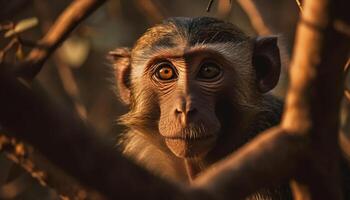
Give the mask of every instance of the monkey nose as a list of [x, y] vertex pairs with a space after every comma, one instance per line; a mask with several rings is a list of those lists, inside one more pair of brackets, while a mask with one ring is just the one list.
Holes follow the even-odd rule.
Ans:
[[175, 110], [175, 114], [180, 118], [181, 122], [183, 125], [187, 125], [191, 119], [192, 119], [197, 112], [197, 109], [192, 107], [188, 108], [189, 109], [185, 108], [176, 108]]

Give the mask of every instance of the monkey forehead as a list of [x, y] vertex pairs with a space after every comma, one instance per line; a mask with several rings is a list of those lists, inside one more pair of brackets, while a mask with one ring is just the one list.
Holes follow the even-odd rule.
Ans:
[[[143, 76], [150, 66], [158, 60], [175, 59], [181, 59], [186, 60], [186, 58], [191, 57], [197, 55], [202, 55], [215, 56], [216, 58], [220, 58], [222, 63], [229, 63], [230, 66], [235, 67], [239, 70], [247, 67], [251, 65], [251, 61], [253, 48], [253, 43], [249, 41], [242, 41], [244, 42], [236, 43], [228, 42], [224, 43], [194, 44], [195, 45], [183, 44], [174, 47], [164, 46], [160, 46], [152, 48], [152, 50], [143, 52], [143, 53], [138, 55], [134, 55], [131, 62], [132, 68], [132, 77], [138, 77]], [[185, 65], [186, 68], [195, 67], [196, 66]]]
[[179, 42], [186, 42], [192, 45], [199, 43], [210, 43], [239, 42], [251, 39], [237, 27], [231, 23], [220, 20], [215, 18], [207, 17], [185, 18], [187, 17], [174, 17], [166, 20], [161, 24], [156, 25], [145, 32], [135, 44], [135, 49], [140, 49], [152, 47], [159, 45], [164, 46], [173, 46], [179, 44]]
[[234, 43], [238, 43], [252, 39], [248, 36], [237, 27], [231, 23], [221, 20], [209, 17], [198, 17], [194, 18], [178, 17], [170, 18], [166, 20], [161, 24], [156, 25], [148, 30], [138, 39], [133, 48], [132, 53], [135, 57], [138, 54], [142, 54], [155, 48], [167, 46], [165, 47], [188, 46], [192, 46], [196, 44], [223, 43], [231, 42]]

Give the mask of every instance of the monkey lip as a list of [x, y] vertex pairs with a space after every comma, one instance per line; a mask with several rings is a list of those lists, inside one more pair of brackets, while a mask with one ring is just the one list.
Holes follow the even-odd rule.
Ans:
[[165, 141], [168, 147], [177, 157], [186, 158], [201, 157], [205, 155], [211, 150], [215, 143], [217, 137], [214, 135], [206, 135], [204, 136], [191, 138], [181, 137], [165, 137]]
[[215, 137], [215, 135], [202, 135], [204, 136], [192, 137], [176, 136], [171, 136], [169, 137], [165, 136], [165, 139], [168, 140], [177, 140], [192, 141], [196, 141], [205, 140]]

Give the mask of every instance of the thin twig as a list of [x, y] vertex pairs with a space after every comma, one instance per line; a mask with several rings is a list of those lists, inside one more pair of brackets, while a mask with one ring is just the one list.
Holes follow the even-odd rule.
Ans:
[[87, 110], [84, 104], [83, 104], [79, 88], [76, 80], [73, 73], [72, 69], [65, 63], [60, 59], [59, 55], [55, 54], [54, 59], [57, 66], [58, 73], [62, 83], [62, 85], [66, 93], [70, 98], [74, 105], [74, 107], [77, 113], [82, 120], [86, 120], [87, 118]]
[[5, 57], [8, 51], [12, 49], [17, 43], [18, 45], [18, 41], [17, 38], [13, 38], [0, 52], [0, 63], [2, 63], [5, 59]]
[[12, 22], [7, 22], [9, 23], [1, 24], [0, 25], [0, 31], [9, 30], [14, 28], [15, 24]]
[[215, 0], [209, 0], [209, 2], [206, 9], [206, 12], [210, 12], [210, 10], [214, 1]]
[[237, 2], [239, 3], [242, 8], [247, 14], [250, 20], [252, 25], [255, 29], [259, 35], [270, 35], [272, 32], [267, 26], [264, 21], [259, 11], [256, 6], [252, 0], [238, 0]]
[[52, 53], [68, 36], [80, 23], [83, 20], [107, 0], [74, 0], [71, 4], [59, 17], [54, 24], [50, 29], [46, 35], [38, 43], [47, 47], [46, 49], [38, 48], [33, 49], [29, 54], [23, 63], [16, 67], [16, 71], [17, 75], [27, 80], [32, 80], [41, 69], [44, 63]]
[[[74, 105], [75, 110], [81, 118], [81, 119], [86, 120], [87, 116], [87, 109], [83, 103], [78, 85], [71, 68], [64, 61], [62, 57], [62, 47], [53, 54], [53, 59], [55, 64], [57, 68], [58, 74], [61, 80], [63, 88], [68, 96]], [[33, 2], [35, 3], [37, 12], [42, 20], [42, 24], [41, 28], [43, 32], [47, 32], [49, 28], [53, 25], [51, 13], [50, 15], [51, 8], [48, 2], [41, 0], [37, 0]]]
[[30, 153], [27, 147], [21, 142], [17, 141], [17, 139], [16, 138], [12, 138], [2, 134], [0, 134], [0, 153], [5, 151], [5, 156], [10, 160], [19, 165], [30, 174], [33, 178], [37, 180], [39, 184], [43, 186], [47, 186], [45, 172], [42, 171], [37, 169], [33, 162], [29, 159], [28, 160], [28, 156]]
[[300, 1], [301, 0], [296, 0], [296, 3], [302, 13], [303, 10], [302, 5]]
[[[4, 153], [7, 159], [13, 162], [18, 165], [22, 168], [34, 179], [43, 187], [49, 187], [54, 188], [57, 193], [61, 196], [71, 197], [67, 199], [77, 199], [79, 193], [85, 190], [77, 181], [66, 174], [60, 169], [53, 165], [43, 157], [31, 146], [22, 142], [15, 138], [0, 133], [0, 153]], [[69, 183], [69, 185], [66, 184]]]
[[[345, 75], [344, 75], [346, 79], [348, 75], [349, 75], [350, 67], [350, 57], [347, 61], [346, 65], [345, 66], [344, 71]], [[344, 93], [344, 95], [349, 102], [350, 100], [350, 89], [347, 85], [347, 83], [345, 86]], [[346, 80], [345, 81], [346, 84]]]

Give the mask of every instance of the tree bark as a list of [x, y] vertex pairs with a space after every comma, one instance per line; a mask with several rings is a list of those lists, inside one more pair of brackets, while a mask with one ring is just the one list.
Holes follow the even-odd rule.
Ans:
[[350, 45], [349, 38], [335, 30], [333, 24], [339, 12], [340, 1], [321, 0], [317, 1], [308, 0], [304, 2], [303, 12], [298, 27], [293, 59], [291, 69], [291, 85], [287, 97], [285, 113], [282, 124], [283, 128], [291, 133], [305, 135], [309, 141], [309, 149], [307, 159], [301, 163], [296, 176], [292, 185], [296, 199], [342, 199], [342, 195], [339, 184], [339, 172], [338, 168], [339, 148], [338, 142], [340, 101], [343, 93], [343, 67], [347, 59]]

